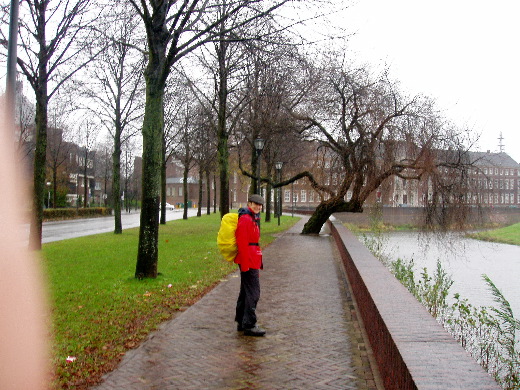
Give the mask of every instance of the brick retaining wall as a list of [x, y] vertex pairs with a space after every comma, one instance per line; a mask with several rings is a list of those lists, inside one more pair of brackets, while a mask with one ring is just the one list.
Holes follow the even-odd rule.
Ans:
[[388, 270], [354, 235], [339, 222], [328, 222], [338, 248], [374, 353], [386, 390], [429, 389], [441, 390], [454, 389], [499, 389], [498, 384], [466, 352]]

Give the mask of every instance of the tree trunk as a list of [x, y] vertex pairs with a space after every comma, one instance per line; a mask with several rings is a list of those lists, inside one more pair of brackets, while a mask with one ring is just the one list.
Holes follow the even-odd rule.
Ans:
[[211, 184], [210, 182], [211, 178], [209, 170], [206, 170], [206, 183], [207, 203], [207, 215], [210, 215], [211, 213]]
[[272, 188], [271, 184], [268, 183], [266, 187], [265, 201], [266, 205], [265, 216], [265, 222], [270, 222], [271, 218], [271, 204], [272, 206], [271, 197]]
[[342, 198], [333, 198], [329, 200], [321, 202], [317, 207], [305, 225], [302, 231], [302, 234], [319, 234], [323, 226], [334, 212], [362, 212], [363, 210], [360, 203], [352, 201], [344, 202]]
[[43, 210], [45, 183], [46, 152], [47, 148], [47, 86], [45, 82], [40, 87], [36, 94], [36, 113], [35, 117], [36, 131], [36, 145], [34, 159], [34, 169], [33, 184], [34, 188], [33, 199], [34, 218], [32, 220], [30, 232], [31, 244], [31, 249], [37, 250], [41, 249], [42, 232]]
[[188, 219], [188, 203], [189, 199], [188, 195], [188, 182], [189, 164], [185, 162], [184, 166], [183, 177], [183, 195], [184, 203], [183, 218], [184, 220]]
[[143, 124], [142, 193], [142, 203], [137, 261], [135, 274], [135, 278], [157, 278], [159, 217], [159, 208], [161, 169], [162, 141], [163, 137], [163, 104], [164, 84], [146, 72], [146, 103]]
[[226, 126], [226, 118], [228, 91], [227, 89], [228, 77], [226, 63], [227, 42], [220, 40], [217, 52], [219, 67], [218, 103], [217, 133], [218, 145], [217, 154], [218, 152], [218, 161], [220, 176], [220, 211], [221, 217], [228, 213], [230, 208], [229, 203], [229, 160], [228, 139], [229, 137]]
[[45, 186], [45, 176], [47, 145], [48, 109], [48, 60], [49, 60], [47, 48], [45, 24], [41, 22], [45, 21], [46, 3], [42, 3], [40, 6], [36, 33], [39, 46], [37, 74], [36, 84], [34, 88], [36, 104], [35, 121], [36, 141], [34, 160], [33, 185], [33, 201], [34, 217], [31, 221], [30, 230], [30, 248], [36, 250], [41, 250], [43, 213], [43, 205]]
[[52, 188], [53, 192], [52, 197], [52, 208], [56, 208], [57, 200], [57, 173], [58, 167], [56, 166], [53, 170], [52, 174], [53, 176]]
[[86, 208], [87, 208], [88, 196], [88, 180], [87, 175], [88, 155], [88, 148], [86, 148], [84, 164], [83, 168], [84, 178], [84, 192], [83, 207]]
[[114, 151], [112, 155], [113, 165], [113, 186], [112, 190], [114, 215], [114, 234], [122, 234], [121, 206], [121, 143], [120, 136], [116, 125], [116, 133], [114, 139]]
[[[261, 194], [261, 182], [257, 176], [258, 165], [260, 161], [258, 153], [253, 145], [251, 152], [251, 171], [255, 178], [251, 178], [251, 182], [249, 194]], [[253, 140], [259, 136], [257, 134], [253, 134]], [[261, 171], [259, 175], [261, 178]]]
[[230, 207], [229, 202], [229, 161], [228, 140], [227, 136], [226, 136], [219, 139], [218, 152], [219, 169], [220, 179], [220, 191], [219, 189], [220, 200], [219, 204], [221, 217], [229, 212]]
[[105, 174], [104, 179], [103, 201], [103, 205], [104, 207], [108, 207], [107, 201], [107, 197], [108, 191], [107, 193], [108, 188], [109, 172], [108, 164], [106, 164]]
[[161, 169], [161, 206], [160, 204], [161, 209], [160, 224], [166, 225], [166, 166], [167, 164], [165, 152], [166, 149], [164, 137], [162, 143]]
[[201, 168], [199, 168], [199, 181], [198, 200], [198, 204], [197, 215], [199, 218], [202, 214], [203, 193], [203, 169]]
[[320, 234], [321, 229], [328, 219], [334, 212], [334, 208], [325, 203], [321, 202], [317, 207], [305, 225], [302, 231], [302, 234]]
[[129, 197], [128, 184], [128, 163], [126, 163], [125, 166], [125, 171], [124, 190], [124, 207], [126, 212], [129, 213], [130, 211]]
[[[213, 212], [216, 213], [217, 207], [217, 184], [216, 175], [213, 176], [214, 188], [213, 206]], [[229, 207], [229, 204], [228, 205]]]

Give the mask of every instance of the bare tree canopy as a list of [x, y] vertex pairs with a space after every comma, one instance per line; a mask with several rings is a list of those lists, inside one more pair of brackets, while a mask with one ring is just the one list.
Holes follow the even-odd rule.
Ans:
[[[323, 200], [305, 226], [302, 233], [317, 233], [332, 213], [342, 211], [361, 212], [365, 200], [389, 178], [394, 176], [415, 180], [438, 177], [439, 167], [450, 165], [451, 169], [464, 171], [471, 164], [462, 158], [453, 159], [452, 156], [462, 156], [467, 149], [463, 137], [442, 121], [431, 100], [421, 96], [407, 97], [400, 92], [397, 85], [384, 74], [374, 78], [364, 69], [349, 69], [344, 67], [339, 57], [326, 59], [327, 65], [321, 67], [309, 66], [304, 77], [305, 82], [294, 97], [294, 104], [290, 107], [292, 114], [300, 123], [302, 134], [316, 141], [329, 152], [327, 171], [338, 178], [338, 185], [325, 185], [319, 183], [311, 172], [298, 175], [308, 177], [315, 189], [322, 194]], [[446, 150], [452, 153], [438, 153]]]
[[121, 161], [122, 145], [139, 132], [139, 126], [142, 120], [144, 100], [144, 83], [143, 79], [144, 63], [144, 57], [141, 51], [136, 49], [144, 38], [139, 29], [139, 21], [132, 7], [126, 3], [120, 4], [114, 3], [107, 13], [114, 16], [107, 17], [104, 21], [102, 31], [103, 39], [106, 49], [95, 61], [91, 63], [87, 72], [88, 76], [85, 85], [87, 101], [87, 109], [98, 117], [113, 139], [112, 168], [112, 200], [114, 212], [114, 234], [122, 234], [121, 208]]
[[[143, 127], [143, 169], [142, 206], [138, 253], [135, 277], [157, 277], [159, 214], [161, 167], [163, 152], [164, 106], [163, 100], [166, 82], [174, 64], [184, 57], [203, 45], [213, 41], [233, 41], [237, 39], [232, 33], [256, 20], [267, 16], [288, 1], [209, 1], [187, 0], [182, 2], [153, 0], [141, 1], [129, 0], [142, 20], [146, 32], [148, 63], [145, 71], [146, 91], [146, 100]], [[255, 37], [242, 37], [239, 39], [251, 39]]]

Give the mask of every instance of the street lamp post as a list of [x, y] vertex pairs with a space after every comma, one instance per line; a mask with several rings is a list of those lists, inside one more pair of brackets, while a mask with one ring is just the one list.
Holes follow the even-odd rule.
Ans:
[[257, 195], [258, 194], [261, 195], [260, 172], [260, 156], [265, 144], [265, 140], [260, 138], [258, 138], [254, 140], [254, 145], [256, 152], [257, 157], [256, 182], [256, 187], [255, 191]]
[[292, 213], [292, 217], [294, 217], [294, 206], [295, 208], [294, 199], [294, 182], [292, 182], [291, 185], [291, 197]]
[[48, 199], [47, 208], [50, 208], [50, 188], [51, 182], [46, 182], [46, 184], [48, 188]]
[[[277, 212], [278, 220], [278, 227], [280, 224], [280, 216], [282, 212], [282, 207], [281, 203], [282, 199], [281, 194], [281, 187], [277, 187], [278, 192], [278, 196], [277, 199], [278, 199], [277, 204], [278, 208]], [[281, 181], [281, 172], [283, 164], [283, 162], [276, 162], [275, 165], [275, 170], [276, 168], [278, 178], [277, 179], [279, 184]]]

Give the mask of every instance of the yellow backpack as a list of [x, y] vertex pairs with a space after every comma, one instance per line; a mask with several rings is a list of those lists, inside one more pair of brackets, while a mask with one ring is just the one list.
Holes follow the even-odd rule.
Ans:
[[235, 213], [228, 213], [223, 216], [217, 238], [217, 244], [221, 254], [224, 258], [226, 260], [230, 262], [234, 260], [238, 252], [236, 241], [235, 232], [237, 227], [239, 214]]

